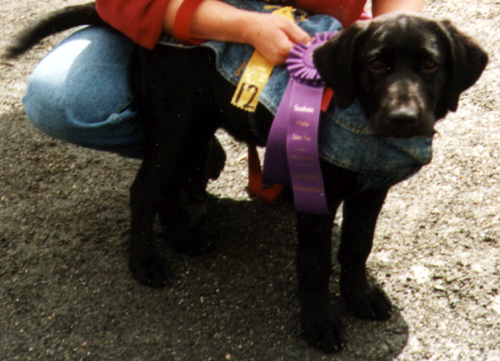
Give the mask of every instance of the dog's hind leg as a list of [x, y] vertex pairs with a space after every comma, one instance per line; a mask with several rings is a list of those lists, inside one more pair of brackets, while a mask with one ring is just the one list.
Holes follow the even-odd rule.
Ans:
[[180, 196], [183, 186], [191, 175], [198, 177], [195, 171], [197, 167], [207, 157], [207, 146], [215, 131], [215, 126], [207, 107], [206, 84], [208, 80], [200, 76], [194, 77], [191, 70], [213, 60], [204, 58], [197, 52], [184, 52], [159, 45], [154, 51], [141, 51], [141, 113], [144, 117], [144, 129], [145, 143], [143, 163], [131, 189], [131, 210], [132, 216], [130, 246], [130, 268], [135, 278], [142, 284], [159, 287], [165, 285], [169, 280], [170, 273], [166, 261], [157, 256], [153, 243], [153, 227], [156, 215], [160, 216], [166, 237], [177, 248], [190, 242], [195, 244], [186, 246], [187, 251], [202, 243], [197, 241], [198, 233], [193, 229], [189, 229], [180, 205]]
[[[179, 207], [172, 205], [168, 207], [162, 207], [159, 211], [160, 220], [168, 242], [178, 250], [185, 253], [193, 255], [205, 254], [213, 250], [215, 245], [214, 238], [205, 232], [203, 226], [213, 200], [205, 190], [209, 179], [217, 179], [224, 166], [226, 156], [222, 147], [214, 135], [210, 140], [200, 138], [183, 153], [184, 162], [179, 170], [179, 178], [182, 180], [180, 186]], [[204, 116], [204, 121], [208, 120]], [[208, 135], [208, 133], [200, 132]]]
[[[129, 265], [133, 275], [142, 284], [155, 287], [161, 287], [169, 282], [170, 272], [165, 260], [160, 258], [156, 253], [153, 241], [153, 227], [156, 217], [159, 212], [163, 214], [170, 212], [175, 215], [179, 213], [179, 201], [181, 178], [179, 177], [183, 145], [181, 140], [185, 138], [187, 130], [183, 126], [175, 127], [170, 131], [162, 128], [168, 128], [167, 124], [176, 123], [167, 117], [156, 118], [146, 109], [143, 114], [147, 117], [144, 121], [145, 125], [145, 149], [143, 162], [132, 186], [130, 200], [131, 214], [130, 256]], [[173, 135], [172, 139], [165, 138], [166, 133]], [[155, 107], [152, 103], [147, 107], [153, 111]]]
[[[190, 236], [186, 230], [186, 220], [180, 207], [180, 197], [183, 184], [186, 179], [186, 169], [192, 168], [191, 164], [199, 159], [191, 149], [202, 148], [201, 144], [187, 140], [193, 135], [188, 124], [192, 117], [182, 118], [179, 122], [167, 114], [150, 120], [145, 120], [146, 128], [146, 144], [143, 162], [131, 189], [131, 212], [130, 267], [133, 274], [140, 283], [156, 287], [164, 286], [168, 281], [170, 276], [166, 261], [157, 256], [153, 242], [153, 227], [157, 213], [160, 218], [166, 238], [176, 246]], [[149, 109], [155, 110], [155, 104], [149, 104]], [[151, 113], [146, 110], [145, 114], [151, 118]]]
[[369, 286], [366, 275], [366, 261], [372, 248], [372, 244], [377, 218], [387, 194], [387, 189], [380, 188], [366, 191], [345, 200], [343, 208], [343, 218], [341, 234], [341, 242], [338, 257], [341, 267], [341, 276], [340, 280], [341, 292], [344, 300], [353, 311], [355, 315], [361, 318], [379, 320], [387, 320], [391, 314], [391, 306], [390, 302], [382, 290]]
[[[225, 150], [214, 135], [206, 144], [199, 144], [196, 148], [200, 150], [197, 155], [193, 155], [193, 161], [186, 164], [185, 171], [180, 200], [181, 204], [180, 206], [186, 220], [186, 227], [191, 228], [200, 227], [206, 219], [212, 200], [206, 190], [209, 180], [214, 180], [218, 178], [224, 167], [226, 158]], [[188, 253], [193, 253], [188, 250]]]
[[[146, 103], [149, 109], [143, 113], [150, 119], [145, 119], [146, 130], [145, 139], [146, 143], [143, 162], [131, 189], [131, 217], [132, 215], [130, 246], [130, 267], [133, 274], [140, 283], [156, 287], [164, 285], [169, 280], [169, 272], [164, 260], [157, 256], [153, 244], [153, 224], [158, 213], [167, 240], [177, 246], [190, 237], [186, 231], [186, 221], [180, 207], [180, 196], [183, 184], [186, 179], [186, 173], [198, 159], [195, 151], [203, 147], [201, 142], [196, 142], [190, 123], [194, 117], [190, 116], [191, 112], [185, 109], [172, 109], [174, 116], [164, 113], [163, 104]], [[185, 116], [177, 117], [177, 113]]]
[[131, 231], [129, 245], [129, 267], [132, 274], [137, 281], [142, 284], [153, 287], [163, 287], [170, 282], [171, 273], [168, 263], [157, 255], [153, 242], [153, 227], [156, 215], [154, 193], [148, 190], [155, 189], [149, 187], [148, 182], [143, 181], [150, 175], [143, 163], [131, 189], [130, 206], [131, 204]]

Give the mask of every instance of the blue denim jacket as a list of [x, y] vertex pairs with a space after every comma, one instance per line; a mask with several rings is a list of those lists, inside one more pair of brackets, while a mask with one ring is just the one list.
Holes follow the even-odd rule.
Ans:
[[[341, 109], [332, 104], [326, 113], [321, 113], [319, 135], [319, 151], [322, 158], [335, 165], [360, 173], [358, 181], [359, 191], [372, 188], [392, 185], [413, 175], [424, 165], [430, 162], [432, 154], [431, 146], [432, 138], [416, 138], [408, 139], [382, 138], [375, 135], [371, 130], [364, 112], [359, 102], [355, 101], [351, 106], [345, 109]], [[254, 50], [253, 46], [241, 44], [209, 41], [198, 46], [204, 46], [213, 49], [216, 55], [216, 67], [220, 74], [233, 85], [237, 85], [241, 73], [239, 69], [251, 56]], [[259, 103], [275, 114], [288, 83], [289, 75], [285, 66], [275, 66], [268, 82], [260, 94]], [[341, 30], [342, 26], [336, 19], [326, 15], [313, 15], [304, 20], [298, 20], [298, 25], [312, 36], [316, 33], [325, 31], [332, 32]], [[264, 12], [272, 12], [275, 8], [269, 8], [264, 2], [249, 0], [223, 0], [232, 5], [243, 9]], [[159, 42], [164, 45], [184, 47], [171, 37], [165, 37]]]

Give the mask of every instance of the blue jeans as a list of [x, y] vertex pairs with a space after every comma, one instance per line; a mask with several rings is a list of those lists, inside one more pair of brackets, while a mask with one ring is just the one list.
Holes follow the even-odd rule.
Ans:
[[38, 65], [30, 76], [26, 93], [23, 100], [29, 120], [42, 131], [53, 137], [91, 148], [119, 153], [125, 156], [139, 158], [142, 153], [141, 121], [135, 107], [129, 80], [129, 69], [132, 59], [134, 44], [124, 36], [116, 32], [101, 28], [87, 27], [72, 34], [51, 51]]

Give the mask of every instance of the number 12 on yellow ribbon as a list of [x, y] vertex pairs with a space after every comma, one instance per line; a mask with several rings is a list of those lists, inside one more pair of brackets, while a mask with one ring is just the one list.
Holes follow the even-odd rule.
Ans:
[[258, 99], [261, 92], [268, 80], [273, 68], [273, 64], [259, 53], [256, 50], [251, 57], [239, 82], [236, 90], [231, 101], [231, 104], [246, 111], [254, 112], [258, 103]]
[[[259, 95], [267, 82], [273, 69], [273, 64], [258, 52], [254, 51], [245, 68], [232, 99], [231, 104], [239, 108], [249, 112], [254, 112], [258, 104]], [[293, 19], [293, 8], [288, 6], [273, 11], [273, 14], [284, 16]]]

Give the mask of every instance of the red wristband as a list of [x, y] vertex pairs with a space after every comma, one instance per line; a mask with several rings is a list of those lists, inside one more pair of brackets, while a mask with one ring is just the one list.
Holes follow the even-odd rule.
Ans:
[[184, 0], [181, 4], [177, 12], [176, 17], [174, 23], [174, 35], [179, 42], [190, 44], [200, 44], [204, 42], [200, 40], [192, 40], [190, 33], [190, 26], [192, 17], [195, 11], [203, 0]]

